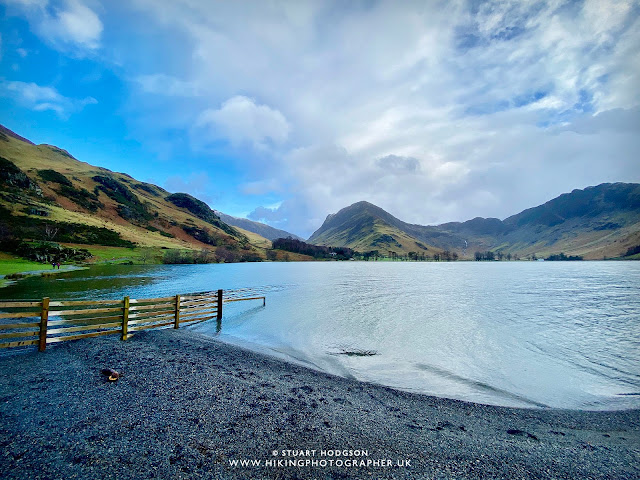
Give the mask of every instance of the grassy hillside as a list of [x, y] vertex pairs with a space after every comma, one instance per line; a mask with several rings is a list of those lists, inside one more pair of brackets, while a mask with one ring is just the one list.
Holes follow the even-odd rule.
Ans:
[[[78, 160], [65, 150], [51, 145], [36, 145], [0, 125], [0, 250], [44, 261], [53, 254], [72, 260], [145, 263], [160, 262], [170, 251], [175, 259], [197, 258], [201, 261], [253, 261], [267, 258], [281, 260], [309, 260], [306, 256], [272, 251], [270, 239], [292, 234], [259, 223], [218, 214], [205, 203], [185, 193], [171, 193], [157, 186], [139, 181], [124, 173], [113, 172]], [[307, 241], [312, 244], [348, 248], [361, 252], [377, 250], [381, 255], [414, 253], [431, 257], [446, 250], [455, 252], [462, 258], [473, 258], [475, 251], [491, 251], [523, 257], [534, 255], [544, 257], [561, 252], [593, 259], [621, 257], [629, 248], [640, 245], [640, 184], [615, 183], [601, 185], [571, 192], [503, 220], [492, 218], [477, 218], [464, 222], [453, 222], [435, 226], [424, 226], [406, 223], [368, 202], [359, 202], [328, 216], [324, 223]], [[44, 243], [62, 245], [57, 252], [45, 249], [29, 251], [30, 246]]]
[[387, 250], [402, 254], [411, 251], [423, 252], [426, 248], [430, 253], [446, 250], [456, 251], [462, 258], [472, 258], [476, 251], [493, 251], [525, 257], [533, 255], [544, 257], [562, 252], [568, 255], [575, 255], [590, 259], [614, 258], [622, 256], [627, 249], [640, 244], [640, 184], [615, 183], [596, 186], [562, 195], [540, 206], [528, 209], [503, 221], [495, 218], [477, 218], [464, 222], [453, 222], [436, 226], [424, 226], [405, 223], [378, 207], [366, 202], [359, 202], [328, 216], [323, 225], [310, 237], [309, 242], [330, 246], [343, 246], [362, 251], [377, 249], [384, 254]]
[[269, 241], [255, 234], [249, 235], [225, 223], [204, 203], [186, 194], [172, 194], [157, 186], [138, 181], [126, 174], [115, 172], [77, 160], [68, 151], [49, 145], [35, 145], [4, 128], [0, 132], [0, 238], [6, 246], [9, 241], [23, 240], [29, 242], [54, 242], [66, 245], [100, 246], [124, 249], [111, 257], [138, 260], [139, 254], [130, 254], [131, 248], [152, 248], [156, 252], [151, 257], [156, 258], [165, 250], [180, 250], [209, 251], [213, 255], [221, 249], [232, 254], [234, 259], [265, 257], [265, 249], [270, 247]]
[[359, 202], [332, 215], [328, 216], [323, 225], [307, 241], [312, 244], [340, 247], [346, 247], [362, 252], [377, 250], [383, 255], [393, 252], [404, 255], [410, 252], [426, 253], [430, 255], [441, 252], [442, 249], [420, 241], [399, 227], [400, 221], [375, 205], [365, 202]]

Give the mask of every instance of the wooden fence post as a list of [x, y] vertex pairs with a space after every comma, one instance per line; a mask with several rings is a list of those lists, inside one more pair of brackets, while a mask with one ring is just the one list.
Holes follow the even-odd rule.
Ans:
[[217, 318], [216, 333], [221, 333], [222, 323], [223, 301], [223, 291], [224, 290], [220, 289], [217, 292]]
[[178, 329], [179, 328], [180, 316], [180, 307], [181, 297], [178, 293], [175, 298], [176, 305], [175, 306], [175, 314], [174, 329]]
[[127, 340], [128, 336], [128, 323], [129, 319], [130, 301], [130, 297], [125, 295], [123, 302], [123, 309], [122, 332], [122, 339], [123, 341]]
[[47, 333], [47, 329], [49, 310], [49, 297], [45, 297], [42, 301], [41, 315], [39, 337], [39, 351], [44, 351], [46, 348]]

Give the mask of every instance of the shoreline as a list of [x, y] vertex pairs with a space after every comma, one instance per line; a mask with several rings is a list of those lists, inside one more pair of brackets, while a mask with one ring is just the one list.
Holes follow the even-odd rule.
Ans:
[[[52, 269], [29, 270], [20, 272], [16, 272], [4, 275], [0, 275], [0, 288], [6, 287], [31, 276], [43, 276], [56, 275], [62, 273], [80, 270], [84, 270], [89, 268], [89, 266], [84, 266], [72, 265], [66, 264], [68, 265], [62, 265], [60, 269]], [[17, 275], [20, 277], [7, 279], [6, 276], [13, 276]]]
[[[27, 352], [0, 358], [0, 443], [0, 470], [5, 478], [100, 478], [417, 478], [634, 478], [640, 475], [640, 410], [598, 411], [511, 408], [477, 404], [417, 394], [319, 372], [187, 330], [148, 331], [122, 343], [115, 335], [61, 344], [42, 353]], [[117, 382], [106, 382], [99, 371], [110, 367], [123, 374]], [[261, 466], [241, 465], [242, 461], [259, 461]]]

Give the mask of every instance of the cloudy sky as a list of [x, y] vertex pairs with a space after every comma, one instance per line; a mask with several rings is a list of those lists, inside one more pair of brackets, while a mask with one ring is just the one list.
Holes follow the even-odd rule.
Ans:
[[171, 191], [187, 191], [226, 213], [263, 221], [305, 237], [318, 228], [327, 215], [361, 199], [375, 203], [405, 221], [427, 224], [489, 216], [503, 218], [577, 188], [613, 181], [640, 182], [640, 2], [631, 0], [539, 1], [343, 1], [67, 0], [0, 0], [0, 123], [35, 142], [60, 145], [81, 160], [161, 185]]

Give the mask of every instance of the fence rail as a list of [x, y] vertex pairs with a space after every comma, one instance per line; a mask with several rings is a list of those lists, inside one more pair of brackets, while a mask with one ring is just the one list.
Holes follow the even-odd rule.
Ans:
[[0, 348], [10, 348], [37, 345], [40, 351], [44, 351], [48, 344], [118, 333], [123, 341], [131, 338], [136, 332], [154, 328], [178, 328], [182, 325], [217, 319], [219, 329], [222, 316], [224, 303], [230, 302], [262, 299], [265, 306], [266, 298], [259, 289], [239, 289], [237, 290], [222, 290], [185, 294], [168, 297], [133, 299], [127, 296], [120, 300], [78, 300], [52, 301], [48, 298], [44, 298], [40, 301], [0, 301]]

